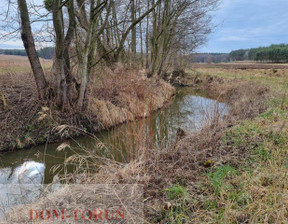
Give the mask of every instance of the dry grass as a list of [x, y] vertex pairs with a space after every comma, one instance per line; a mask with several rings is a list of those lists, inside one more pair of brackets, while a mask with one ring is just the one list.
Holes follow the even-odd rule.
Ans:
[[145, 77], [139, 74], [135, 76], [135, 71], [129, 71], [125, 70], [119, 70], [102, 80], [96, 79], [92, 81], [93, 88], [89, 94], [90, 102], [88, 108], [89, 113], [93, 116], [96, 116], [103, 127], [108, 128], [122, 123], [126, 121], [134, 120], [135, 118], [146, 117], [153, 112], [163, 107], [175, 93], [175, 89], [170, 85], [161, 80], [155, 83], [151, 83], [151, 81]]
[[[31, 70], [29, 62], [27, 57], [25, 56], [20, 56], [4, 55], [0, 55], [0, 75], [2, 75], [8, 73], [27, 73], [31, 72]], [[45, 70], [49, 70], [50, 69], [52, 65], [52, 62], [53, 61], [40, 58], [40, 61], [42, 65]]]
[[[213, 166], [202, 173], [195, 184], [196, 188], [188, 187], [188, 191], [193, 199], [193, 222], [198, 223], [287, 223], [287, 166], [288, 133], [287, 128], [288, 115], [287, 82], [287, 70], [270, 70], [254, 69], [238, 70], [234, 68], [224, 68], [220, 66], [212, 68], [202, 67], [195, 69], [199, 72], [208, 76], [206, 80], [210, 80], [208, 85], [213, 86], [214, 81], [222, 87], [223, 97], [227, 98], [234, 102], [235, 108], [230, 113], [238, 114], [237, 119], [241, 118], [246, 120], [228, 129], [224, 129], [218, 141], [219, 145], [215, 145], [221, 160], [217, 160]], [[245, 90], [238, 87], [223, 92], [228, 85], [239, 81], [243, 83], [252, 80]], [[211, 82], [211, 74], [217, 77]], [[266, 87], [258, 89], [263, 83]], [[244, 97], [238, 97], [241, 92]]]
[[11, 148], [16, 147], [21, 147], [25, 144], [29, 145], [34, 142], [27, 142], [28, 138], [24, 137], [28, 131], [30, 124], [32, 128], [37, 117], [37, 112], [42, 109], [39, 103], [38, 105], [37, 98], [36, 87], [33, 81], [33, 76], [29, 73], [7, 73], [1, 75], [0, 89], [2, 96], [5, 100], [0, 100], [0, 132], [4, 134], [0, 135], [0, 148], [10, 144]]
[[199, 69], [208, 68], [214, 68], [235, 69], [242, 70], [259, 69], [263, 69], [267, 70], [272, 69], [288, 69], [288, 64], [286, 63], [278, 63], [280, 64], [274, 63], [259, 63], [251, 61], [237, 61], [239, 62], [220, 63], [212, 64], [199, 63], [195, 63], [191, 64], [191, 67], [196, 69], [201, 68]]
[[[268, 93], [265, 87], [251, 88], [252, 83], [242, 82], [233, 84], [228, 82], [225, 86], [218, 90], [227, 100], [230, 96], [232, 111], [231, 116], [224, 121], [214, 119], [212, 123], [203, 128], [200, 132], [181, 137], [176, 144], [170, 147], [156, 150], [148, 148], [141, 148], [138, 152], [138, 158], [127, 164], [120, 164], [96, 157], [92, 154], [79, 154], [67, 159], [66, 166], [70, 163], [77, 164], [77, 173], [63, 178], [67, 180], [75, 179], [75, 175], [80, 173], [85, 175], [78, 176], [77, 180], [81, 183], [90, 184], [100, 183], [111, 184], [140, 184], [144, 185], [145, 193], [145, 212], [147, 221], [155, 223], [181, 223], [185, 222], [196, 223], [225, 223], [225, 219], [230, 224], [230, 213], [221, 213], [223, 206], [232, 213], [226, 194], [230, 191], [225, 188], [222, 189], [221, 181], [227, 180], [227, 178], [236, 176], [237, 168], [241, 169], [245, 160], [250, 157], [250, 151], [245, 148], [231, 147], [231, 142], [230, 144], [222, 139], [226, 135], [227, 127], [235, 125], [236, 120], [254, 117], [259, 113], [259, 102], [264, 102]], [[215, 80], [204, 86], [215, 92], [219, 83]], [[66, 191], [61, 196], [68, 200], [75, 195]], [[240, 107], [245, 108], [250, 108], [245, 117], [242, 111], [234, 110]], [[89, 170], [97, 170], [97, 174], [86, 172]], [[47, 205], [48, 201], [44, 199], [41, 203]], [[230, 92], [233, 88], [238, 90]], [[219, 196], [218, 192], [225, 194]], [[208, 176], [204, 174], [208, 172]], [[220, 186], [216, 185], [220, 182]]]
[[[141, 117], [145, 117], [154, 111], [160, 108], [173, 96], [175, 89], [170, 85], [162, 81], [157, 82], [152, 84], [149, 80], [134, 71], [129, 71], [124, 69], [117, 69], [115, 73], [110, 71], [104, 74], [102, 79], [99, 78], [100, 74], [96, 73], [89, 86], [88, 97], [88, 109], [80, 115], [71, 111], [72, 112], [63, 113], [58, 110], [54, 102], [47, 102], [48, 111], [41, 118], [41, 104], [37, 99], [36, 88], [32, 74], [23, 72], [19, 73], [14, 72], [2, 74], [0, 86], [0, 131], [5, 134], [0, 135], [0, 149], [11, 149], [27, 147], [34, 144], [40, 143], [44, 143], [49, 135], [50, 141], [60, 140], [58, 135], [50, 134], [49, 130], [55, 126], [63, 124], [73, 125], [79, 128], [85, 128], [92, 132], [110, 128], [116, 125]], [[50, 79], [50, 73], [47, 73], [47, 78]], [[77, 135], [80, 133], [73, 133]]]
[[[266, 69], [261, 67], [257, 68], [250, 68], [246, 64], [246, 69], [240, 69], [236, 67], [232, 66], [219, 64], [219, 65], [213, 67], [199, 66], [199, 65], [195, 67], [192, 65], [193, 70], [188, 71], [188, 73], [199, 73], [205, 75], [210, 75], [227, 79], [237, 79], [247, 81], [252, 81], [253, 83], [257, 83], [263, 85], [269, 86], [269, 87], [273, 86], [273, 89], [277, 91], [285, 90], [288, 85], [288, 67], [282, 68], [278, 68], [276, 65], [276, 68], [271, 68], [271, 65], [268, 64]], [[262, 65], [263, 66], [266, 64]]]
[[220, 96], [230, 104], [231, 108], [230, 116], [223, 122], [215, 120], [198, 132], [183, 138], [172, 147], [159, 150], [152, 150], [146, 149], [138, 159], [126, 165], [119, 165], [112, 167], [103, 167], [99, 173], [89, 178], [89, 184], [98, 181], [112, 183], [140, 183], [145, 185], [145, 206], [146, 218], [153, 223], [270, 223], [284, 223], [288, 222], [286, 208], [287, 180], [286, 180], [288, 136], [287, 127], [287, 98], [283, 98], [282, 92], [277, 94], [265, 86], [241, 80], [234, 80], [208, 76], [202, 78], [201, 86]]
[[[208, 171], [208, 175], [203, 175], [198, 182], [198, 191], [203, 189], [203, 193], [198, 195], [196, 200], [199, 207], [196, 212], [197, 222], [216, 223], [287, 223], [287, 171], [287, 150], [288, 144], [287, 139], [287, 126], [285, 129], [285, 122], [287, 122], [287, 112], [284, 113], [276, 110], [272, 112], [265, 113], [251, 121], [246, 121], [237, 125], [231, 129], [226, 130], [223, 135], [220, 142], [222, 147], [230, 148], [230, 151], [234, 152], [236, 156], [228, 158], [226, 162], [219, 165]], [[275, 126], [275, 119], [281, 120], [280, 125]]]

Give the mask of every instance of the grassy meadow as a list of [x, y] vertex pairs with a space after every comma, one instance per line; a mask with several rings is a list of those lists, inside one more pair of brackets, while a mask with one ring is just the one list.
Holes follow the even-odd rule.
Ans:
[[201, 64], [192, 65], [190, 70], [186, 71], [191, 73], [195, 72], [204, 75], [210, 75], [219, 77], [227, 79], [238, 79], [248, 81], [252, 81], [259, 84], [268, 85], [275, 90], [286, 90], [288, 87], [288, 64], [261, 64], [250, 62], [242, 63], [230, 63], [210, 65], [206, 64], [201, 65]]

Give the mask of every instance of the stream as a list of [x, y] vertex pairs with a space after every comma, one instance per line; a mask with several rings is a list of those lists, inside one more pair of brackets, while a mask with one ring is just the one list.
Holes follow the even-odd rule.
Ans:
[[[98, 155], [121, 162], [128, 162], [137, 156], [137, 151], [142, 147], [152, 147], [156, 149], [167, 146], [175, 141], [176, 133], [178, 128], [191, 132], [197, 131], [217, 114], [223, 116], [229, 113], [229, 108], [227, 104], [219, 102], [208, 94], [191, 88], [179, 88], [173, 100], [162, 109], [147, 118], [128, 123], [115, 127], [110, 130], [96, 134], [95, 138], [87, 137], [83, 137], [66, 141], [66, 143], [70, 145], [73, 150], [66, 149], [59, 151], [55, 149], [62, 143], [57, 143], [38, 146], [29, 149], [9, 152], [0, 155], [0, 184], [15, 184], [19, 183], [24, 184], [48, 184], [52, 182], [55, 175], [52, 171], [57, 165], [62, 165], [65, 159], [72, 155], [85, 149]], [[74, 172], [72, 168], [67, 172]]]

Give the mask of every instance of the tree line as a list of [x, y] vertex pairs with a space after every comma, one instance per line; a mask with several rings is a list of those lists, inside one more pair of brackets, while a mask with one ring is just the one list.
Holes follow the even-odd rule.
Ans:
[[[171, 64], [175, 64], [181, 55], [187, 54], [206, 41], [207, 34], [211, 32], [212, 25], [210, 12], [215, 9], [220, 0], [44, 0], [44, 6], [36, 5], [32, 1], [26, 0], [6, 0], [9, 6], [13, 3], [15, 7], [7, 7], [11, 10], [17, 9], [15, 19], [19, 18], [21, 37], [30, 62], [40, 98], [44, 100], [53, 96], [61, 109], [74, 108], [85, 109], [87, 87], [91, 76], [97, 75], [97, 66], [101, 65], [108, 66], [113, 70], [116, 64], [120, 63], [137, 68], [146, 68], [150, 78], [154, 78], [161, 75]], [[32, 31], [32, 26], [38, 21], [43, 25], [39, 33], [42, 40], [50, 39], [44, 35], [49, 35], [55, 46], [52, 71], [53, 82], [47, 82], [35, 48], [35, 42], [39, 37], [36, 32]], [[5, 29], [11, 32], [9, 25]], [[4, 18], [9, 18], [6, 13]], [[6, 19], [8, 23], [12, 23]]]
[[[52, 59], [54, 54], [54, 48], [52, 47], [45, 47], [47, 48], [43, 48], [37, 51], [38, 56], [45, 59]], [[27, 54], [25, 50], [23, 49], [0, 49], [0, 54], [7, 55], [27, 56]]]
[[268, 47], [263, 47], [247, 49], [243, 49], [232, 51], [229, 55], [229, 57], [231, 61], [235, 61], [252, 60], [262, 62], [271, 62], [275, 63], [280, 62], [288, 62], [288, 45], [284, 44], [280, 44], [278, 45], [271, 45]]
[[215, 63], [228, 62], [229, 60], [229, 54], [227, 53], [194, 53], [190, 55], [189, 61], [195, 63]]

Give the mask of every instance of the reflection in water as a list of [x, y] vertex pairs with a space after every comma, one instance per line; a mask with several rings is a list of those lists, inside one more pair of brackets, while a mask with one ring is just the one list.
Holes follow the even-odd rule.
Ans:
[[[228, 108], [226, 104], [217, 102], [216, 100], [209, 99], [209, 96], [197, 93], [193, 90], [186, 88], [182, 88], [178, 90], [174, 100], [165, 108], [159, 111], [146, 119], [140, 119], [134, 122], [131, 122], [97, 134], [97, 140], [86, 137], [80, 138], [76, 140], [70, 140], [69, 144], [73, 147], [74, 153], [81, 151], [81, 148], [85, 148], [94, 153], [117, 161], [128, 162], [138, 156], [136, 151], [142, 147], [154, 147], [152, 148], [165, 147], [174, 141], [178, 127], [188, 131], [196, 131], [215, 116], [222, 116], [228, 113]], [[0, 161], [1, 168], [0, 171], [0, 184], [16, 183], [17, 181], [23, 183], [33, 180], [33, 183], [51, 183], [54, 176], [50, 169], [54, 166], [63, 164], [64, 159], [74, 154], [71, 150], [61, 151], [56, 150], [60, 143], [43, 146], [33, 147], [32, 149], [9, 152], [1, 156]], [[73, 168], [71, 168], [68, 172], [73, 172]]]
[[44, 176], [45, 164], [32, 161], [28, 161], [20, 165], [15, 168], [6, 168], [0, 169], [0, 222], [5, 219], [5, 213], [14, 206], [20, 204], [27, 204], [40, 197], [42, 194]]
[[20, 166], [16, 168], [14, 178], [12, 178], [12, 183], [15, 182], [21, 184], [41, 184], [44, 179], [44, 176], [45, 164], [32, 161], [27, 161], [29, 162], [25, 162]]
[[44, 163], [40, 163], [33, 161], [27, 161], [20, 165], [14, 169], [12, 167], [0, 169], [0, 184], [39, 184], [43, 183], [44, 177], [45, 164]]

